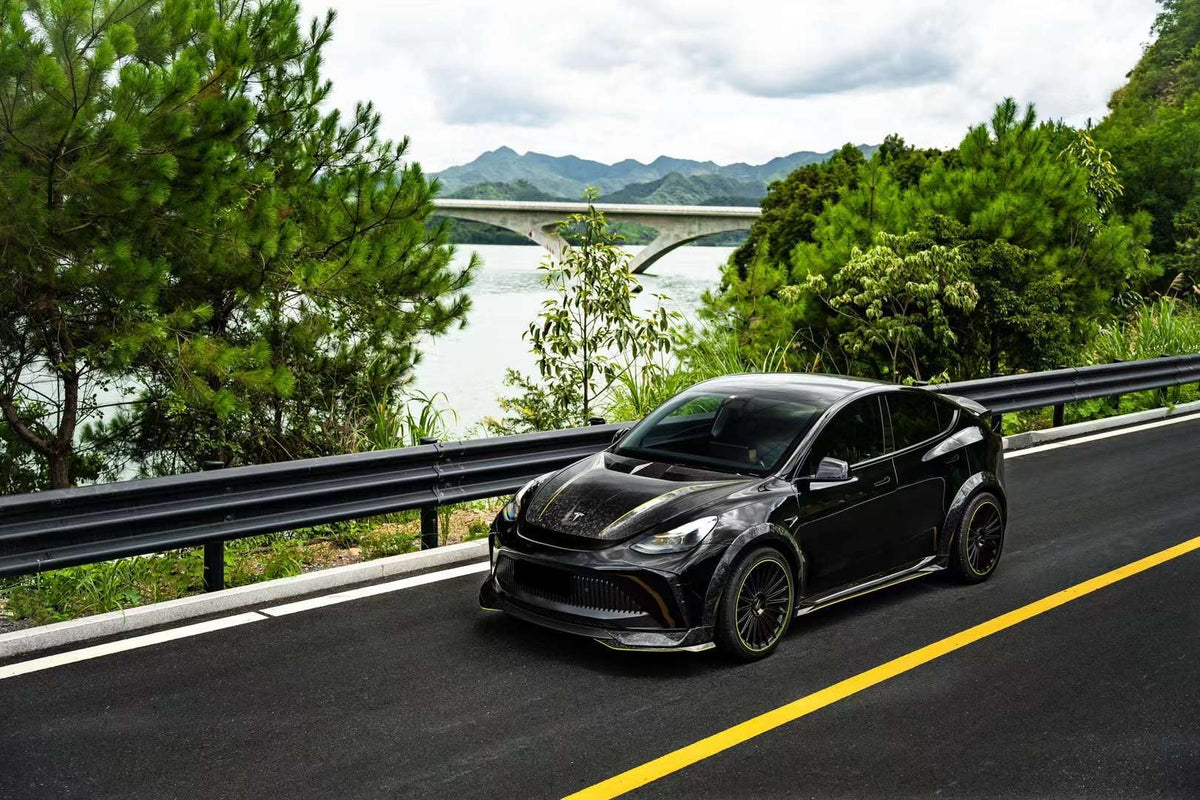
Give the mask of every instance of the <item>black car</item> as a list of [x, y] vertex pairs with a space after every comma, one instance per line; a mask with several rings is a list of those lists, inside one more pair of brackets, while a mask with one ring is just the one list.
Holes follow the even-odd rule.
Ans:
[[645, 650], [703, 650], [715, 646], [744, 660], [766, 656], [776, 647], [793, 617], [870, 591], [947, 569], [966, 582], [982, 581], [994, 572], [1002, 551], [1006, 515], [1001, 438], [986, 424], [979, 404], [925, 390], [833, 376], [768, 374], [731, 376], [700, 383], [668, 401], [633, 428], [618, 434], [611, 448], [526, 484], [496, 518], [490, 536], [492, 568], [480, 592], [480, 605], [563, 631], [588, 636], [614, 648]]

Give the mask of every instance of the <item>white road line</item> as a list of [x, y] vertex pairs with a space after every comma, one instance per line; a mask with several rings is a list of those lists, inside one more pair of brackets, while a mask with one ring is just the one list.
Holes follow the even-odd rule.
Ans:
[[470, 575], [488, 570], [490, 566], [488, 560], [445, 570], [425, 574], [389, 582], [303, 600], [269, 608], [261, 609], [261, 613], [273, 617], [283, 616], [381, 594]]
[[20, 662], [0, 667], [0, 680], [117, 653], [220, 630], [267, 619], [259, 612], [247, 612], [240, 614], [153, 633]]
[[1005, 452], [1004, 459], [1007, 460], [1023, 456], [1119, 436], [1140, 432], [1146, 430], [1187, 422], [1195, 422], [1200, 420], [1196, 415], [1188, 415], [1145, 423], [1140, 425], [1078, 437], [1059, 442], [1054, 442], [1014, 451], [1010, 453]]

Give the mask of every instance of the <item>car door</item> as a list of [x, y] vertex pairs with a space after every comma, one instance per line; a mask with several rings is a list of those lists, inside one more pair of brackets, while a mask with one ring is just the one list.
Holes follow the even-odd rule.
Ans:
[[960, 449], [937, 457], [926, 458], [932, 449], [952, 427], [957, 412], [951, 405], [923, 390], [911, 389], [888, 392], [883, 397], [887, 412], [892, 456], [898, 483], [896, 498], [897, 503], [896, 530], [886, 559], [890, 568], [900, 568], [936, 553], [938, 540], [946, 509], [947, 473], [954, 468], [954, 462], [964, 457]]
[[850, 481], [836, 483], [802, 481], [797, 484], [799, 515], [796, 533], [808, 564], [806, 594], [816, 594], [868, 577], [883, 570], [887, 537], [894, 524], [893, 516], [896, 478], [890, 458], [887, 454], [882, 405], [876, 394], [852, 402], [838, 411], [819, 433], [797, 475], [813, 475], [821, 458], [830, 457], [846, 461], [850, 466]]

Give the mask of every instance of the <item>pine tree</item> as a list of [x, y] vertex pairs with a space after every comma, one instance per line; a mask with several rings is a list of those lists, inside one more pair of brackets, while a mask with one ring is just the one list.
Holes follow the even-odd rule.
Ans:
[[[972, 278], [980, 291], [980, 302], [961, 341], [962, 373], [976, 375], [999, 371], [1046, 369], [1069, 362], [1102, 323], [1117, 311], [1109, 301], [1129, 287], [1140, 285], [1154, 273], [1145, 256], [1147, 221], [1102, 214], [1092, 173], [1075, 155], [1076, 132], [1059, 124], [1039, 123], [1032, 105], [1022, 111], [1011, 98], [999, 103], [989, 124], [974, 126], [960, 144], [955, 166], [937, 165], [920, 181], [918, 214], [940, 242], [961, 245], [973, 265]], [[934, 215], [957, 222], [957, 231]]]
[[394, 386], [417, 359], [416, 340], [462, 322], [469, 271], [452, 272], [444, 227], [427, 228], [433, 190], [417, 166], [406, 161], [407, 142], [391, 143], [378, 136], [379, 117], [369, 105], [359, 106], [349, 121], [318, 108], [330, 90], [319, 74], [321, 51], [331, 35], [332, 13], [302, 32], [293, 0], [50, 0], [0, 0], [0, 268], [0, 411], [13, 432], [47, 462], [51, 486], [70, 485], [83, 461], [76, 441], [84, 420], [97, 417], [97, 397], [104, 388], [141, 395], [133, 411], [93, 431], [92, 444], [110, 455], [148, 459], [161, 471], [192, 467], [204, 457], [255, 460], [303, 454], [315, 419], [338, 387], [331, 382], [351, 372]]

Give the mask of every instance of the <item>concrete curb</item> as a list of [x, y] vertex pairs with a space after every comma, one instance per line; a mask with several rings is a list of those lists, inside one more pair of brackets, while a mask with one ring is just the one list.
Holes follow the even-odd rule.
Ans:
[[1092, 420], [1059, 427], [1027, 432], [1005, 437], [1005, 452], [1022, 450], [1039, 445], [1063, 440], [1085, 435], [1128, 427], [1152, 421], [1200, 413], [1200, 400], [1169, 408], [1164, 407], [1096, 420]]
[[0, 635], [0, 659], [89, 640], [247, 607], [267, 605], [276, 601], [436, 567], [456, 565], [488, 557], [487, 539], [454, 545], [321, 570], [296, 576], [257, 583], [204, 594], [26, 629]]

